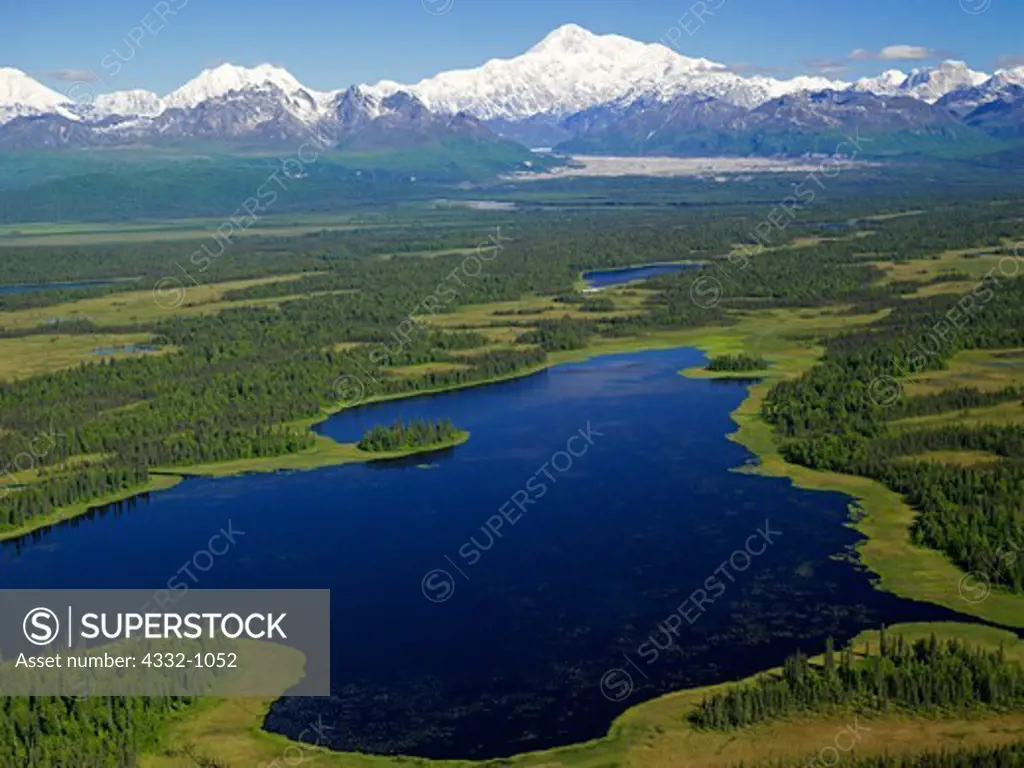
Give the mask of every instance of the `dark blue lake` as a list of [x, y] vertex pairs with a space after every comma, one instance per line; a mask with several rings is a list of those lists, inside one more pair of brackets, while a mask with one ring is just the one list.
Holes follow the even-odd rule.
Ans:
[[677, 273], [700, 265], [693, 264], [663, 263], [665, 264], [653, 264], [619, 269], [590, 271], [583, 274], [583, 279], [591, 288], [600, 288], [625, 284], [663, 275]]
[[728, 415], [746, 395], [740, 384], [684, 379], [676, 371], [703, 362], [699, 352], [683, 349], [611, 356], [555, 369], [521, 380], [343, 412], [321, 426], [324, 433], [344, 441], [355, 440], [366, 425], [413, 417], [447, 417], [473, 433], [468, 443], [447, 452], [401, 462], [216, 480], [192, 479], [171, 490], [0, 547], [0, 588], [161, 588], [227, 525], [245, 534], [197, 580], [200, 588], [330, 588], [332, 592], [332, 699], [283, 699], [274, 706], [267, 727], [294, 735], [321, 714], [338, 749], [445, 757], [490, 757], [570, 743], [604, 734], [614, 716], [640, 701], [674, 689], [732, 679], [778, 664], [793, 650], [820, 651], [829, 635], [839, 642], [883, 623], [957, 619], [957, 614], [876, 591], [866, 573], [841, 557], [859, 538], [849, 527], [846, 496], [794, 489], [788, 481], [731, 471], [752, 459], [749, 452], [724, 437], [735, 428]]

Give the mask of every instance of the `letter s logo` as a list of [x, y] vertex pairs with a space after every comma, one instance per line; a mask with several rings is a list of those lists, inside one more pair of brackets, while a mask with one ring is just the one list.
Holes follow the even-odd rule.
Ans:
[[60, 623], [56, 614], [48, 608], [35, 608], [28, 612], [23, 622], [23, 630], [26, 638], [32, 643], [38, 646], [47, 646], [58, 636], [60, 629]]

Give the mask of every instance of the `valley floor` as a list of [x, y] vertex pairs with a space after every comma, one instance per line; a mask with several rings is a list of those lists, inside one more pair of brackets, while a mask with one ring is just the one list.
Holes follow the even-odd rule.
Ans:
[[518, 181], [547, 180], [554, 178], [646, 176], [651, 177], [691, 177], [744, 174], [810, 173], [818, 169], [820, 163], [796, 159], [784, 159], [749, 157], [715, 157], [701, 158], [695, 157], [615, 156], [576, 155], [570, 157], [570, 164], [563, 166], [558, 166], [545, 173], [518, 173], [511, 177]]

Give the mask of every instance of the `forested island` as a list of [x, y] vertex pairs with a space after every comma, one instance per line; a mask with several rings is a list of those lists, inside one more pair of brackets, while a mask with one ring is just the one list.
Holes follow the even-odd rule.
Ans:
[[360, 450], [375, 453], [418, 452], [427, 449], [450, 446], [468, 439], [468, 433], [460, 430], [448, 419], [430, 421], [421, 419], [406, 421], [398, 419], [389, 426], [377, 425], [365, 430], [357, 445]]
[[769, 364], [767, 360], [759, 356], [754, 356], [742, 354], [716, 356], [710, 359], [705, 369], [714, 372], [750, 372], [766, 369]]

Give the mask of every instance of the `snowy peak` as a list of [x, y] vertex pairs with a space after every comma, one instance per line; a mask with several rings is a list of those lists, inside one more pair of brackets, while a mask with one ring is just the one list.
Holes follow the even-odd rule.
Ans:
[[112, 116], [155, 116], [164, 109], [161, 99], [153, 92], [142, 90], [135, 90], [98, 94], [93, 101], [77, 103], [67, 96], [48, 88], [19, 70], [11, 68], [0, 68], [0, 123], [17, 117], [48, 114], [54, 114], [70, 119], [85, 117], [101, 119]]
[[962, 61], [948, 60], [941, 63], [937, 68], [913, 69], [901, 87], [906, 94], [930, 103], [934, 103], [947, 94], [957, 90], [979, 86], [991, 77], [985, 73], [973, 71]]
[[44, 114], [57, 114], [70, 118], [75, 117], [67, 108], [68, 98], [48, 88], [18, 69], [3, 66], [0, 70], [0, 124], [18, 117], [25, 117]]
[[204, 70], [195, 78], [167, 96], [164, 101], [169, 108], [190, 108], [210, 99], [221, 97], [233, 91], [252, 90], [262, 90], [275, 87], [288, 94], [306, 90], [288, 71], [276, 66], [265, 64], [252, 68], [248, 68], [227, 64], [223, 64], [218, 67]]
[[667, 102], [678, 96], [692, 94], [716, 98], [737, 106], [752, 108], [772, 98], [804, 90], [843, 89], [849, 84], [820, 77], [800, 77], [785, 81], [764, 77], [744, 78], [712, 60], [683, 56], [662, 44], [640, 42], [614, 34], [598, 35], [572, 23], [558, 28], [518, 58], [490, 60], [480, 68], [442, 73], [407, 87], [387, 80], [371, 87], [374, 92], [386, 95], [402, 88], [416, 95], [433, 110], [451, 113], [464, 111], [481, 119], [519, 120], [540, 115], [560, 118], [604, 105], [624, 106], [640, 100]]
[[269, 101], [274, 101], [294, 118], [306, 124], [312, 124], [323, 118], [330, 105], [331, 95], [321, 93], [305, 88], [288, 70], [269, 64], [249, 68], [228, 64], [223, 64], [215, 68], [205, 70], [192, 80], [163, 99], [164, 108], [192, 109], [204, 104], [230, 98], [237, 105], [237, 95], [250, 95], [255, 102], [259, 102], [259, 112], [265, 112], [269, 107]]
[[907, 74], [897, 69], [885, 70], [877, 79], [879, 83], [892, 86], [901, 86], [907, 79]]
[[828, 90], [842, 90], [850, 86], [846, 81], [832, 80], [819, 76], [798, 76], [787, 80], [778, 80], [770, 78], [763, 78], [772, 92], [772, 98], [784, 95], [801, 92], [812, 92]]
[[540, 54], [578, 53], [595, 44], [597, 36], [588, 30], [576, 24], [567, 24], [555, 29], [539, 42], [529, 49], [527, 53]]
[[621, 60], [627, 57], [646, 58], [666, 63], [676, 70], [684, 68], [694, 71], [725, 70], [725, 66], [703, 58], [691, 58], [676, 53], [664, 45], [645, 43], [615, 34], [598, 35], [576, 24], [567, 24], [557, 28], [522, 55], [509, 61], [521, 61], [528, 58], [555, 58], [567, 56], [595, 60], [605, 56]]
[[152, 117], [159, 115], [165, 108], [164, 103], [157, 94], [146, 90], [137, 89], [107, 93], [97, 95], [91, 105], [90, 113], [98, 118], [117, 116]]
[[1009, 85], [1024, 85], [1024, 66], [1014, 68], [999, 70], [995, 73], [991, 79], [984, 84], [987, 87], [998, 88]]
[[361, 86], [352, 86], [346, 90], [335, 95], [331, 103], [331, 113], [344, 125], [363, 123], [385, 117], [401, 116], [415, 120], [427, 119], [433, 114], [417, 97], [403, 90], [396, 90], [390, 93], [382, 94]]
[[384, 98], [379, 94], [367, 90], [358, 86], [352, 86], [347, 89], [335, 95], [330, 106], [332, 111], [342, 123], [349, 124], [366, 119], [374, 119], [380, 115]]
[[617, 35], [598, 35], [571, 23], [556, 29], [522, 55], [508, 59], [494, 59], [477, 68], [445, 72], [410, 86], [383, 80], [368, 90], [385, 95], [401, 89], [414, 94], [431, 109], [452, 114], [465, 111], [481, 119], [519, 119], [539, 114], [565, 116], [588, 108], [620, 99], [631, 91], [651, 91], [662, 85], [700, 74], [725, 70], [724, 66], [706, 59], [685, 57], [660, 44], [647, 44]]
[[27, 107], [40, 110], [51, 109], [68, 101], [65, 97], [43, 85], [20, 70], [13, 68], [5, 67], [0, 69], [0, 104], [8, 105], [17, 104]]
[[1010, 70], [1001, 70], [978, 85], [958, 88], [945, 95], [936, 103], [959, 116], [966, 116], [980, 107], [999, 101], [1010, 103], [1019, 100], [1024, 89], [1024, 67]]
[[861, 78], [852, 86], [852, 90], [890, 96], [899, 95], [903, 92], [902, 88], [908, 77], [906, 73], [896, 69], [891, 69], [874, 78]]
[[734, 73], [716, 71], [699, 73], [654, 84], [645, 84], [630, 93], [623, 101], [638, 99], [668, 102], [680, 96], [693, 95], [713, 98], [734, 106], [752, 109], [772, 99], [803, 91], [840, 90], [847, 88], [848, 83], [817, 77], [803, 76], [784, 81], [764, 76], [743, 77]]

